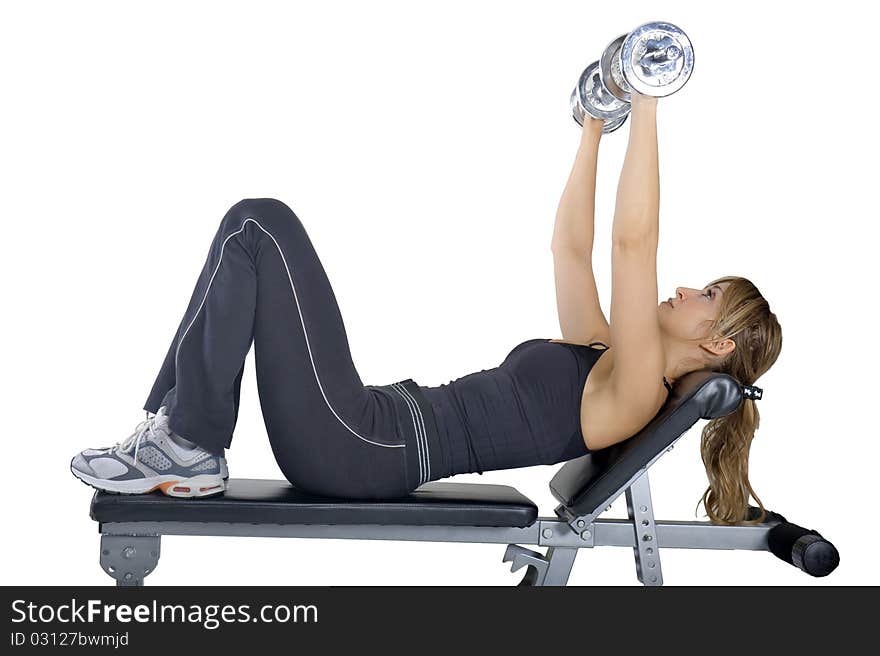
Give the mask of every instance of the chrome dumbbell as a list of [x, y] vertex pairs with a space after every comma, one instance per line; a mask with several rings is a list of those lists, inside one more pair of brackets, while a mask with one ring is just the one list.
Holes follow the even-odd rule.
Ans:
[[661, 97], [670, 95], [684, 86], [693, 71], [694, 55], [690, 40], [680, 28], [668, 22], [652, 22], [640, 26], [628, 33], [617, 37], [605, 48], [599, 61], [592, 64], [583, 71], [570, 98], [572, 114], [578, 124], [583, 125], [585, 115], [604, 120], [603, 133], [611, 132], [623, 125], [630, 110], [631, 93], [635, 91], [641, 94]]
[[678, 26], [665, 22], [651, 22], [640, 26], [629, 33], [617, 37], [604, 50], [600, 59], [601, 76], [606, 87], [616, 98], [629, 102], [633, 89], [640, 94], [661, 97], [668, 96], [682, 88], [692, 74], [694, 63], [694, 51], [689, 38]]

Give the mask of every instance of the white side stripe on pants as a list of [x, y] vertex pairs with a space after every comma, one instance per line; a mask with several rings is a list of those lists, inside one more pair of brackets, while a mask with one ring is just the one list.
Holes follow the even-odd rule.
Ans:
[[395, 383], [390, 386], [402, 397], [408, 408], [410, 413], [413, 426], [419, 460], [419, 485], [421, 485], [425, 480], [423, 461], [421, 450], [421, 445], [419, 439], [419, 433], [417, 419], [412, 407], [406, 397], [397, 388]]
[[430, 467], [429, 452], [425, 427], [422, 413], [420, 408], [408, 390], [397, 382], [390, 386], [403, 398], [410, 410], [412, 416], [419, 458], [420, 479], [419, 484], [426, 482], [430, 477]]
[[240, 228], [226, 237], [221, 246], [220, 256], [217, 264], [211, 276], [204, 296], [195, 314], [182, 335], [175, 353], [175, 370], [177, 366], [177, 361], [181, 346], [190, 329], [194, 323], [206, 301], [209, 292], [221, 263], [227, 242], [234, 236], [241, 233], [248, 222], [252, 222], [261, 230], [272, 239], [280, 255], [285, 268], [299, 316], [308, 353], [316, 382], [327, 407], [340, 423], [351, 433], [363, 441], [380, 447], [395, 448], [405, 447], [406, 443], [398, 444], [385, 444], [373, 441], [359, 434], [346, 423], [336, 412], [328, 400], [317, 372], [300, 304], [292, 278], [291, 272], [283, 252], [274, 236], [268, 231], [256, 220], [252, 218], [246, 218], [242, 223]]

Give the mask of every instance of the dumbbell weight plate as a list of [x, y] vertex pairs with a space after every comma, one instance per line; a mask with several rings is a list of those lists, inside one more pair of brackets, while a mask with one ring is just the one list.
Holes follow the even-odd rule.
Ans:
[[630, 106], [628, 102], [619, 99], [609, 92], [602, 81], [598, 61], [591, 63], [582, 73], [577, 84], [578, 98], [581, 106], [587, 114], [596, 118], [607, 120], [614, 120], [629, 112]]
[[693, 70], [694, 56], [692, 45], [686, 34], [678, 27], [670, 23], [660, 22], [652, 22], [640, 26], [630, 32], [624, 41], [620, 51], [621, 68], [626, 82], [639, 94], [661, 97], [667, 96], [679, 90], [688, 80]]
[[623, 34], [612, 41], [603, 52], [600, 59], [600, 74], [605, 87], [618, 99], [630, 102], [632, 89], [624, 77], [621, 69], [620, 50], [628, 34]]
[[602, 81], [598, 61], [589, 65], [582, 73], [578, 81], [577, 90], [580, 104], [586, 113], [593, 117], [603, 119], [617, 119], [621, 114], [629, 111], [629, 103], [621, 100], [609, 92]]

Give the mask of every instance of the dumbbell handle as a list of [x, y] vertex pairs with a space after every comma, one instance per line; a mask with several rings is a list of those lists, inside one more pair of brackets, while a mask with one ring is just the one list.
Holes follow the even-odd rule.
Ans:
[[656, 62], [662, 62], [677, 59], [683, 54], [679, 46], [671, 45], [664, 48], [658, 49], [644, 55], [645, 59], [649, 58]]
[[770, 551], [780, 559], [815, 577], [821, 577], [829, 574], [839, 565], [839, 553], [832, 543], [827, 540], [816, 531], [804, 528], [790, 522], [784, 521], [775, 525], [768, 533], [768, 546]]

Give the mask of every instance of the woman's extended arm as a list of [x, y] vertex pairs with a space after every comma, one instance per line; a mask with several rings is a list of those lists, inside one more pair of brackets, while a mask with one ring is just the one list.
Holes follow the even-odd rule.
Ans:
[[580, 144], [567, 182], [558, 206], [551, 245], [553, 249], [566, 249], [580, 252], [589, 256], [593, 245], [596, 174], [599, 145], [602, 133], [603, 121], [586, 117], [583, 127]]
[[630, 135], [624, 162], [618, 185], [612, 233], [612, 243], [638, 241], [653, 242], [655, 251], [659, 230], [659, 176], [656, 113], [657, 98], [634, 93], [632, 99]]
[[594, 206], [598, 149], [604, 121], [588, 118], [584, 122], [580, 145], [557, 210], [551, 245], [553, 255], [558, 317], [563, 338], [568, 341], [585, 342], [593, 340], [608, 341], [608, 323], [600, 307], [591, 261], [594, 232]]
[[651, 419], [665, 397], [662, 378], [665, 367], [663, 347], [658, 315], [658, 296], [656, 262], [659, 231], [659, 182], [656, 113], [657, 99], [633, 93], [629, 142], [619, 182], [612, 234], [612, 263], [611, 340], [616, 352], [609, 381], [610, 393], [620, 404], [618, 414], [631, 418], [634, 430]]

